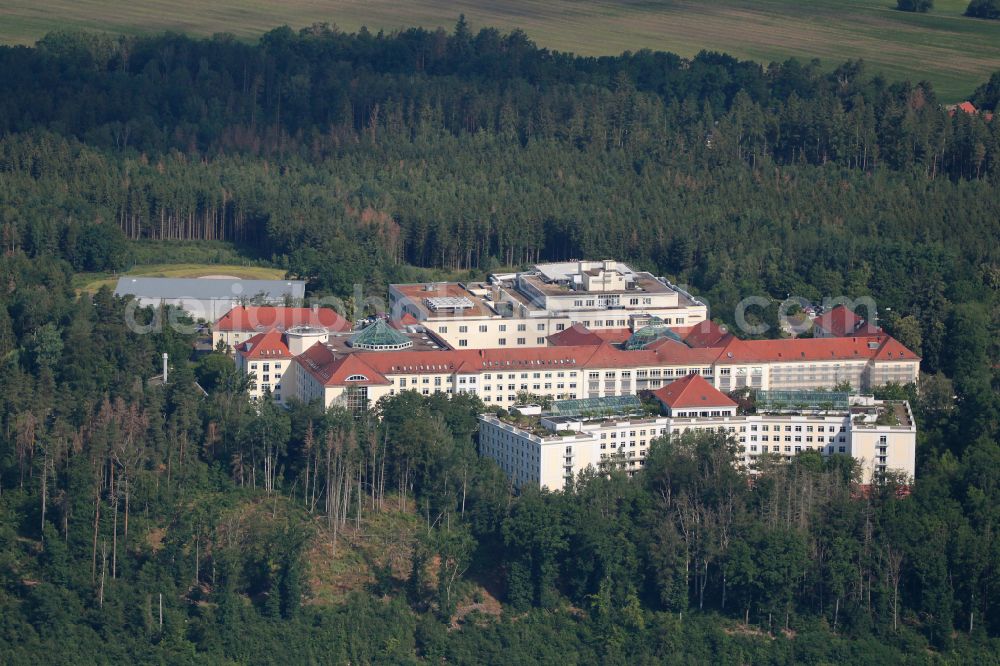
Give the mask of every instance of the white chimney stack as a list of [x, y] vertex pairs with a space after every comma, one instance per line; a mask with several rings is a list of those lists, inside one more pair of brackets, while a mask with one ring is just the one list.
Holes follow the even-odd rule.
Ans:
[[163, 353], [163, 383], [166, 384], [168, 377], [168, 353]]

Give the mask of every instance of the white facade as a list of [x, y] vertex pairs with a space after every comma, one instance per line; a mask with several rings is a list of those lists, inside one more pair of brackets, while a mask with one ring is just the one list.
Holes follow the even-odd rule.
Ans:
[[[629, 395], [644, 390], [654, 390], [692, 373], [701, 375], [715, 387], [725, 392], [745, 386], [766, 390], [832, 389], [845, 378], [842, 374], [812, 370], [800, 374], [811, 379], [799, 380], [800, 372], [785, 369], [782, 363], [757, 363], [749, 368], [760, 368], [760, 382], [749, 382], [753, 379], [748, 370], [746, 383], [725, 383], [716, 364], [684, 364], [630, 365], [628, 352], [622, 352], [613, 358], [601, 359], [592, 365], [583, 363], [584, 358], [576, 358], [577, 364], [540, 364], [536, 367], [517, 364], [463, 371], [446, 369], [448, 364], [435, 364], [430, 356], [426, 365], [413, 365], [411, 370], [385, 371], [387, 383], [367, 386], [366, 392], [371, 401], [406, 390], [414, 390], [426, 394], [441, 392], [453, 393], [474, 392], [488, 405], [510, 406], [516, 404], [518, 393], [526, 392], [555, 399], [569, 399]], [[878, 379], [890, 376], [904, 384], [917, 381], [920, 365], [901, 362], [902, 368], [893, 368], [890, 374], [873, 374], [882, 364], [862, 363], [858, 373], [849, 380], [856, 391], [886, 384]], [[321, 385], [317, 378], [309, 373], [296, 372], [305, 386], [299, 391], [299, 396], [321, 397], [326, 406], [334, 404], [342, 395], [347, 385]]]
[[295, 374], [291, 369], [294, 364], [289, 357], [272, 357], [248, 358], [236, 353], [235, 357], [237, 368], [245, 375], [252, 374], [254, 379], [248, 390], [248, 394], [251, 399], [258, 399], [270, 392], [275, 401], [282, 403], [286, 397], [290, 397], [289, 391], [294, 390]]
[[591, 329], [623, 329], [632, 326], [631, 315], [657, 316], [667, 325], [688, 326], [705, 321], [708, 315], [706, 305], [678, 287], [648, 273], [634, 271], [625, 264], [609, 260], [598, 262], [568, 262], [557, 264], [540, 264], [523, 273], [491, 275], [486, 283], [438, 283], [389, 285], [390, 308], [395, 319], [409, 313], [456, 349], [518, 348], [547, 346], [547, 337], [579, 323]]
[[643, 467], [652, 439], [666, 435], [677, 435], [690, 431], [725, 431], [738, 442], [742, 456], [741, 463], [752, 472], [761, 456], [770, 455], [786, 460], [803, 451], [816, 451], [825, 457], [836, 454], [849, 454], [861, 463], [861, 483], [868, 484], [879, 474], [893, 471], [902, 473], [910, 480], [914, 478], [916, 430], [908, 402], [884, 405], [869, 403], [880, 411], [891, 408], [903, 415], [897, 425], [879, 425], [861, 414], [809, 414], [799, 415], [765, 414], [685, 418], [613, 418], [591, 421], [565, 418], [543, 419], [534, 433], [490, 414], [480, 415], [480, 454], [496, 461], [517, 486], [532, 484], [552, 490], [562, 490], [567, 481], [589, 467], [599, 470], [602, 465], [619, 464], [631, 475]]

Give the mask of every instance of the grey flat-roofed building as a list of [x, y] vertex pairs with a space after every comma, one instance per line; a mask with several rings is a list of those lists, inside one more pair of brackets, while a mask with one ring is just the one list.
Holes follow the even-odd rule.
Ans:
[[184, 309], [196, 318], [214, 321], [237, 305], [244, 303], [267, 305], [282, 305], [289, 301], [293, 304], [301, 303], [305, 294], [305, 282], [296, 280], [257, 280], [223, 277], [181, 278], [133, 277], [125, 276], [119, 279], [115, 292], [117, 296], [133, 295], [141, 306], [169, 305]]

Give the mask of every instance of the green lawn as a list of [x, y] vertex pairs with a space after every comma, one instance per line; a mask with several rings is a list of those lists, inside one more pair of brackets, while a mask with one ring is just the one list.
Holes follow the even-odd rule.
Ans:
[[923, 15], [898, 12], [894, 0], [601, 0], [406, 0], [212, 0], [134, 0], [126, 4], [109, 0], [6, 0], [0, 7], [0, 43], [31, 43], [51, 29], [72, 27], [121, 32], [173, 30], [199, 35], [229, 32], [250, 40], [281, 23], [299, 27], [322, 20], [352, 31], [362, 26], [390, 30], [411, 25], [452, 27], [459, 12], [464, 12], [474, 28], [490, 24], [505, 29], [521, 27], [542, 46], [592, 55], [650, 48], [692, 55], [703, 48], [767, 62], [792, 56], [820, 59], [829, 66], [850, 58], [862, 58], [891, 78], [930, 79], [946, 102], [959, 100], [1000, 67], [1000, 23], [962, 17], [967, 0], [937, 0], [934, 11]]
[[93, 293], [105, 285], [114, 288], [120, 276], [127, 275], [134, 276], [187, 278], [220, 275], [249, 279], [281, 280], [285, 278], [285, 271], [281, 269], [237, 265], [188, 263], [186, 264], [161, 264], [139, 265], [121, 274], [101, 273], [80, 273], [74, 276], [74, 284], [78, 290]]

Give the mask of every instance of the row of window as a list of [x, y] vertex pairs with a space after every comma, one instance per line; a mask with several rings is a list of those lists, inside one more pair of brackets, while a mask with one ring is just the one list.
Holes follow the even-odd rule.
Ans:
[[[792, 432], [794, 426], [794, 432], [802, 432], [804, 427], [805, 432], [813, 432], [815, 426], [809, 425], [784, 425], [784, 432]], [[817, 425], [815, 429], [818, 432], [837, 432], [838, 425]], [[760, 431], [765, 432], [769, 432], [771, 426], [767, 424], [760, 425]], [[758, 424], [751, 424], [749, 429], [752, 433], [758, 431]], [[779, 433], [782, 429], [781, 425], [774, 425], [774, 431]], [[845, 432], [847, 427], [840, 425], [839, 432]], [[739, 432], [746, 432], [747, 427], [742, 425]]]
[[[494, 396], [488, 395], [480, 396], [484, 402], [504, 402], [504, 395], [498, 395]], [[566, 393], [564, 394], [559, 394], [553, 397], [558, 400], [573, 400], [577, 399], [577, 393]], [[507, 401], [513, 403], [517, 403], [517, 396], [513, 394], [507, 396]]]
[[[771, 445], [770, 451], [774, 453], [780, 453], [782, 447], [775, 445]], [[758, 450], [758, 445], [751, 445], [750, 448], [751, 455], [755, 454]], [[783, 447], [785, 452], [788, 453], [792, 452], [793, 446], [787, 445]], [[839, 453], [846, 453], [846, 445], [837, 447]], [[763, 445], [760, 447], [762, 453], [767, 453], [769, 449], [767, 445]], [[831, 454], [834, 452], [834, 446], [826, 446], [826, 451]], [[794, 446], [794, 452], [798, 453], [802, 451], [802, 446]], [[813, 450], [814, 447], [806, 446], [806, 450]], [[818, 450], [823, 453], [823, 446], [819, 446]]]
[[[760, 441], [765, 442], [770, 441], [770, 435], [760, 435]], [[793, 435], [785, 435], [784, 441], [789, 442], [793, 441]], [[794, 440], [796, 442], [802, 442], [804, 438], [800, 435], [795, 435]], [[813, 442], [815, 437], [807, 435], [805, 438], [805, 442]], [[750, 441], [753, 442], [758, 441], [758, 435], [750, 435]], [[822, 443], [826, 438], [822, 436], [817, 436], [815, 441]], [[781, 435], [775, 435], [773, 441], [777, 442], [781, 441]], [[836, 438], [831, 435], [828, 439], [829, 442], [834, 442]], [[841, 442], [845, 442], [845, 436], [841, 435], [839, 439]], [[743, 442], [745, 441], [745, 437], [741, 436], [739, 441]]]

